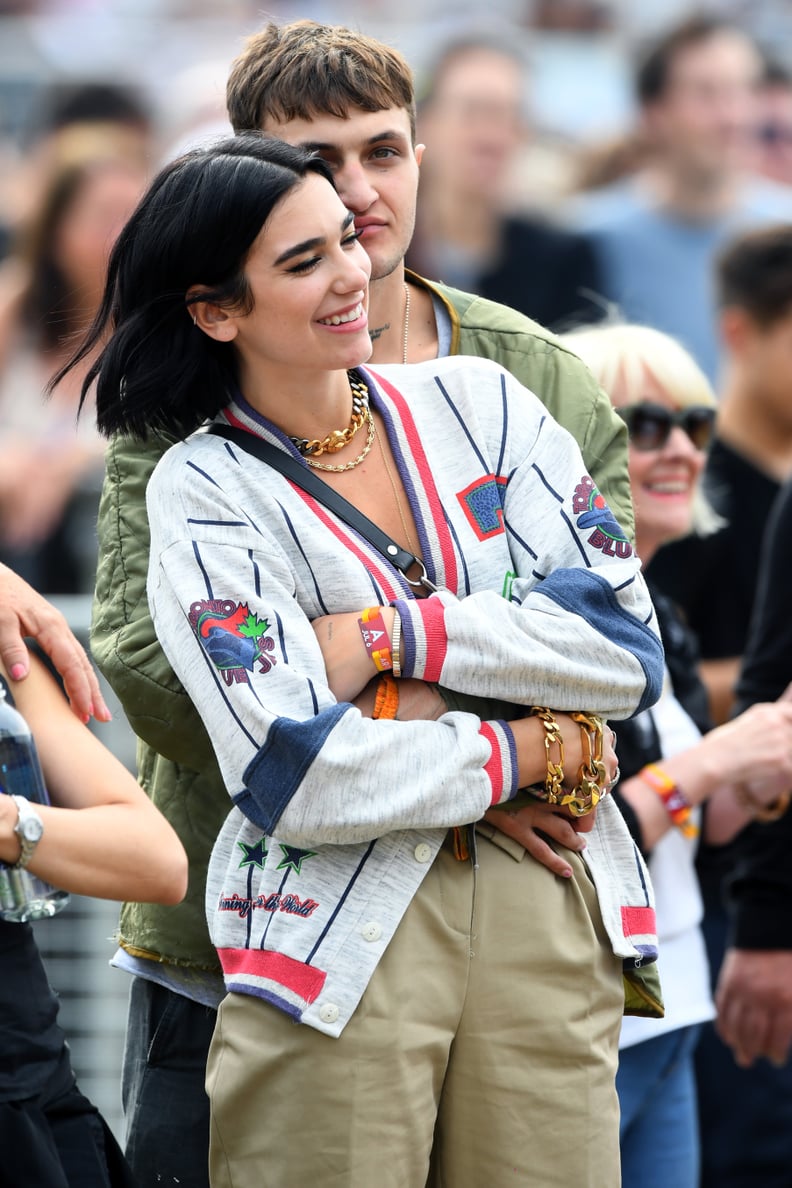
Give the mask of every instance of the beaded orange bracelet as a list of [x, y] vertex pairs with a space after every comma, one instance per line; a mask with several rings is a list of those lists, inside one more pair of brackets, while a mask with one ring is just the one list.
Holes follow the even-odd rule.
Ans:
[[660, 797], [672, 822], [687, 837], [697, 837], [699, 830], [691, 818], [693, 807], [688, 801], [675, 781], [657, 764], [648, 764], [638, 774], [640, 779], [650, 787]]
[[390, 672], [383, 672], [378, 681], [372, 718], [380, 720], [387, 719], [392, 720], [396, 719], [399, 705], [399, 687]]
[[378, 671], [382, 672], [393, 669], [393, 664], [390, 639], [382, 618], [381, 608], [376, 606], [364, 609], [358, 623], [362, 638], [368, 654]]

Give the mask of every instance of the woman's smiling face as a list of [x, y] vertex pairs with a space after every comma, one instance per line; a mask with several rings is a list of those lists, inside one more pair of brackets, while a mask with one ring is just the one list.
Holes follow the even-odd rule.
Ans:
[[[687, 534], [692, 528], [693, 502], [706, 456], [704, 451], [696, 448], [687, 433], [676, 424], [672, 428], [666, 444], [657, 449], [639, 449], [631, 442], [629, 449], [629, 470], [636, 525], [636, 541], [639, 555], [645, 563], [661, 545]], [[615, 408], [644, 403], [659, 405], [675, 413], [681, 406], [670, 397], [648, 370], [644, 367], [640, 390], [628, 390], [620, 379], [614, 386], [610, 396]]]
[[274, 209], [248, 254], [244, 269], [254, 306], [248, 314], [225, 311], [228, 323], [226, 336], [239, 353], [243, 373], [261, 368], [327, 370], [349, 369], [367, 360], [371, 352], [367, 315], [370, 262], [355, 233], [352, 217], [329, 182], [317, 174], [308, 174]]

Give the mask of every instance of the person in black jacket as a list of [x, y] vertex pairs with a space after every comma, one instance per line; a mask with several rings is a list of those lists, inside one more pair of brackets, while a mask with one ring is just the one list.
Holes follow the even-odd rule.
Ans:
[[[761, 1057], [787, 1069], [792, 1038], [792, 918], [789, 909], [792, 875], [790, 848], [792, 841], [792, 813], [787, 812], [776, 821], [752, 828], [742, 835], [730, 882], [733, 934], [720, 976], [717, 997], [720, 1035], [733, 1049], [738, 1063], [745, 1067], [755, 1066], [757, 1074], [773, 1075]], [[789, 597], [792, 568], [792, 480], [781, 489], [768, 522], [760, 564], [755, 607], [737, 690], [737, 709], [781, 695], [792, 679], [792, 620]]]
[[526, 141], [525, 65], [515, 42], [469, 35], [447, 43], [427, 73], [427, 83], [418, 105], [418, 132], [428, 146], [422, 162], [420, 196], [415, 232], [406, 260], [411, 269], [508, 306], [555, 330], [601, 319], [604, 303], [598, 300], [599, 274], [594, 249], [585, 236], [555, 224], [544, 215], [523, 212], [524, 201], [519, 192], [511, 199], [508, 191], [517, 189], [511, 176]]

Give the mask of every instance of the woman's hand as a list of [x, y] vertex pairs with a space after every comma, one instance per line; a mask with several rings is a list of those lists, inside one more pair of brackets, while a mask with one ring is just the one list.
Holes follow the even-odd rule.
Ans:
[[[364, 644], [360, 626], [361, 617], [364, 607], [360, 611], [326, 615], [313, 621], [312, 625], [323, 655], [329, 687], [338, 701], [353, 702], [377, 673], [377, 669]], [[381, 607], [382, 621], [388, 634], [388, 645], [392, 633], [395, 610], [390, 607]]]
[[[399, 704], [396, 717], [399, 721], [423, 721], [436, 720], [447, 711], [446, 702], [435, 686], [418, 679], [411, 678], [398, 680]], [[379, 677], [373, 679], [353, 701], [364, 717], [372, 718], [373, 714]]]
[[0, 659], [13, 680], [23, 680], [29, 672], [30, 662], [24, 636], [32, 636], [49, 656], [62, 678], [73, 712], [85, 723], [92, 714], [99, 721], [110, 721], [111, 715], [102, 695], [97, 677], [85, 651], [70, 629], [61, 613], [7, 566], [0, 565]]

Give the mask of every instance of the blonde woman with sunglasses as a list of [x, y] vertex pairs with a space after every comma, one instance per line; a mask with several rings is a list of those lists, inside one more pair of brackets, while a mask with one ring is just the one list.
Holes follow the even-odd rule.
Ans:
[[[705, 949], [700, 927], [703, 909], [694, 863], [699, 842], [722, 846], [753, 819], [766, 820], [785, 810], [792, 778], [792, 703], [757, 704], [731, 722], [710, 731], [705, 689], [696, 675], [696, 645], [671, 601], [652, 590], [666, 652], [666, 676], [663, 693], [656, 706], [619, 725], [617, 748], [622, 776], [614, 795], [649, 865], [655, 888], [666, 1016], [661, 1020], [632, 1018], [623, 1020], [617, 1083], [621, 1109], [622, 1182], [649, 1188], [696, 1188], [699, 1181], [699, 1148], [693, 1057], [700, 1026], [714, 1015]], [[646, 566], [660, 546], [692, 531], [711, 531], [718, 522], [700, 492], [699, 482], [716, 419], [716, 396], [696, 363], [677, 341], [653, 329], [635, 325], [611, 325], [570, 333], [564, 341], [587, 363], [628, 425], [630, 482], [635, 511], [637, 552]]]

